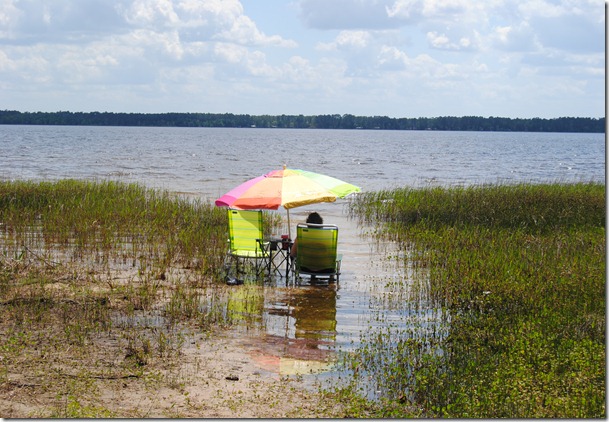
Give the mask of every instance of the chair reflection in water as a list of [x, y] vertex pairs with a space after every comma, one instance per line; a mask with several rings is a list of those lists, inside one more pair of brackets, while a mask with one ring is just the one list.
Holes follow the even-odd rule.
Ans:
[[228, 214], [229, 236], [229, 248], [225, 265], [227, 272], [227, 281], [242, 282], [239, 276], [246, 274], [249, 268], [253, 268], [253, 273], [257, 279], [269, 269], [269, 244], [263, 240], [263, 219], [261, 210], [241, 210], [229, 209]]
[[[294, 295], [289, 314], [293, 319], [293, 340], [288, 340], [289, 344], [284, 356], [292, 361], [285, 361], [283, 366], [292, 366], [295, 373], [300, 369], [310, 369], [319, 370], [330, 365], [330, 360], [334, 357], [337, 332], [336, 308], [337, 294], [336, 286], [309, 286], [303, 287], [304, 291]], [[284, 367], [284, 371], [289, 370]]]
[[297, 252], [294, 263], [294, 272], [297, 282], [303, 274], [309, 276], [311, 281], [319, 279], [325, 279], [338, 282], [342, 257], [337, 253], [338, 235], [338, 229], [337, 225], [323, 224], [302, 223], [297, 225]]
[[293, 375], [300, 374], [304, 375], [321, 372], [331, 368], [336, 357], [337, 323], [337, 285], [322, 286], [318, 285], [279, 290], [279, 295], [270, 302], [265, 304], [268, 313], [265, 318], [266, 337], [255, 354], [259, 362], [268, 370], [277, 371], [282, 375]]

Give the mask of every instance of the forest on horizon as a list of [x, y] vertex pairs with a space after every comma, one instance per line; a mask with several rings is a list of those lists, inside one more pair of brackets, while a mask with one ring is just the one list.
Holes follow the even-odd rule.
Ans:
[[72, 112], [68, 111], [48, 112], [23, 112], [12, 110], [0, 110], [0, 124], [9, 125], [65, 125], [88, 126], [142, 126], [175, 127], [289, 128], [310, 129], [361, 129], [384, 130], [427, 130], [450, 131], [503, 131], [526, 132], [572, 132], [605, 133], [605, 118], [576, 117], [540, 118], [519, 118], [468, 116], [458, 117], [453, 116], [406, 118], [392, 118], [385, 116], [357, 116], [350, 114], [312, 115], [258, 115], [223, 113], [131, 113], [97, 112]]

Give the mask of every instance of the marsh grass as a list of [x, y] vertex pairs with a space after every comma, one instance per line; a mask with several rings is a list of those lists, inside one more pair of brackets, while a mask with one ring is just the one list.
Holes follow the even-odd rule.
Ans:
[[[26, 389], [33, 395], [49, 396], [54, 405], [15, 416], [60, 417], [113, 417], [113, 411], [98, 405], [101, 388], [121, 388], [120, 380], [138, 379], [151, 384], [179, 385], [182, 375], [177, 365], [189, 332], [209, 332], [231, 325], [233, 315], [227, 308], [227, 294], [221, 271], [227, 248], [227, 211], [192, 198], [182, 197], [136, 185], [108, 181], [96, 182], [62, 180], [55, 182], [0, 182], [0, 390], [3, 399]], [[276, 216], [264, 215], [268, 225], [278, 221]]]
[[[404, 323], [383, 320], [383, 313], [377, 314], [378, 324], [363, 336], [360, 348], [345, 361], [355, 383], [326, 397], [346, 403], [346, 416], [489, 417], [605, 417], [605, 186], [594, 184], [523, 185], [459, 188], [400, 189], [362, 194], [351, 202], [350, 212], [373, 229], [379, 243], [388, 238], [401, 244], [401, 252], [387, 259], [407, 268], [408, 278], [386, 280], [385, 308], [400, 312]], [[6, 402], [15, 399], [46, 403], [25, 415], [21, 413], [1, 415], [7, 417], [146, 417], [146, 408], [125, 414], [100, 404], [103, 394], [142, 382], [153, 391], [161, 386], [180, 387], [189, 375], [182, 372], [178, 364], [191, 332], [208, 332], [236, 323], [256, 323], [261, 316], [264, 299], [258, 286], [245, 285], [229, 294], [222, 277], [226, 246], [226, 211], [205, 203], [132, 184], [67, 180], [55, 182], [0, 182], [0, 399]], [[362, 383], [377, 393], [374, 402], [360, 397]], [[266, 228], [278, 223], [278, 215], [265, 213]]]
[[407, 324], [368, 331], [350, 363], [357, 379], [359, 374], [381, 392], [377, 414], [383, 416], [413, 416], [418, 408], [427, 417], [488, 418], [502, 417], [515, 418], [547, 417], [570, 418], [597, 418], [606, 416], [605, 287], [606, 264], [605, 223], [605, 187], [599, 183], [484, 186], [447, 188], [399, 189], [361, 194], [351, 205], [350, 211], [368, 225], [378, 225], [377, 238], [398, 240], [404, 252], [404, 265], [415, 269], [415, 279], [405, 279], [401, 288], [392, 287], [403, 304]]

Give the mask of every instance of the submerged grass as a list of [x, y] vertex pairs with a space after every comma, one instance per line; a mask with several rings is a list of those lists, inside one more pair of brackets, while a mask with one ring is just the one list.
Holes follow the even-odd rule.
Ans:
[[[379, 239], [398, 240], [403, 252], [397, 255], [417, 277], [391, 281], [390, 308], [401, 308], [408, 324], [387, 323], [382, 329], [370, 329], [347, 364], [355, 383], [327, 395], [327, 399], [345, 402], [345, 416], [490, 418], [567, 417], [605, 417], [605, 186], [594, 184], [489, 186], [462, 188], [401, 189], [360, 194], [351, 204], [350, 212], [374, 228]], [[14, 398], [47, 397], [46, 403], [27, 414], [14, 410], [5, 417], [146, 417], [145, 409], [119, 413], [100, 399], [108, 388], [120, 390], [133, 381], [152, 386], [181, 386], [185, 376], [176, 369], [191, 326], [200, 332], [256, 316], [261, 303], [256, 290], [241, 289], [236, 301], [228, 299], [221, 278], [226, 246], [226, 211], [205, 203], [130, 184], [66, 180], [55, 182], [0, 182], [0, 403], [12, 403]], [[371, 401], [359, 396], [361, 382], [372, 384], [380, 400]], [[273, 214], [264, 216], [269, 227], [278, 221]]]
[[144, 267], [178, 265], [194, 267], [209, 275], [219, 267], [225, 247], [225, 230], [226, 218], [223, 211], [200, 201], [176, 197], [165, 191], [150, 190], [136, 184], [125, 184], [111, 181], [91, 182], [72, 180], [64, 180], [56, 182], [32, 182], [28, 181], [0, 182], [0, 233], [4, 234], [3, 246], [5, 253], [21, 254], [25, 251], [32, 251], [48, 257], [60, 250], [74, 260], [80, 260], [84, 257], [103, 262], [111, 260]]
[[379, 416], [410, 416], [476, 418], [529, 418], [533, 417], [598, 418], [606, 416], [605, 256], [605, 187], [594, 183], [566, 184], [456, 187], [450, 188], [399, 189], [361, 194], [351, 205], [351, 212], [369, 225], [378, 225], [377, 238], [397, 240], [405, 251], [405, 265], [414, 268], [418, 276], [413, 280], [405, 280], [395, 293], [403, 298], [404, 307], [411, 317], [409, 328], [390, 327], [369, 332], [350, 362], [356, 376], [365, 376], [382, 394], [372, 413]]
[[[179, 364], [184, 344], [193, 344], [193, 333], [211, 332], [232, 323], [232, 315], [227, 308], [226, 285], [221, 282], [222, 267], [227, 247], [227, 212], [210, 204], [133, 184], [63, 180], [55, 182], [0, 182], [0, 407], [4, 417], [139, 417], [144, 410], [138, 408], [120, 412], [99, 398], [116, 388], [118, 392], [129, 382], [173, 388], [181, 383]], [[25, 414], [20, 406], [31, 394], [33, 404]], [[271, 223], [273, 216], [264, 216]]]

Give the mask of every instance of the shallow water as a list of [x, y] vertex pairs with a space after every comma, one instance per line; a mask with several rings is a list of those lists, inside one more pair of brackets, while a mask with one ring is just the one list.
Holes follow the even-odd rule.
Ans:
[[[0, 126], [0, 180], [22, 179], [53, 180], [68, 178], [137, 182], [149, 187], [166, 189], [212, 201], [238, 184], [284, 165], [324, 173], [358, 185], [367, 191], [393, 188], [398, 186], [467, 185], [486, 183], [605, 181], [605, 134], [514, 133], [461, 132], [247, 129]], [[290, 215], [292, 229], [312, 211], [319, 211], [326, 222], [339, 225], [339, 251], [343, 256], [341, 279], [337, 285], [285, 287], [284, 280], [258, 287], [236, 286], [228, 306], [239, 311], [243, 319], [229, 334], [255, 348], [254, 358], [262, 369], [281, 374], [326, 372], [326, 377], [333, 375], [330, 363], [335, 352], [352, 350], [358, 345], [360, 333], [375, 325], [407, 323], [408, 315], [390, 302], [392, 283], [411, 276], [388, 257], [399, 253], [392, 244], [378, 245], [365, 236], [365, 230], [345, 215], [345, 199], [335, 203], [313, 205], [291, 210]], [[288, 232], [286, 212], [279, 210], [284, 219], [283, 233]]]

